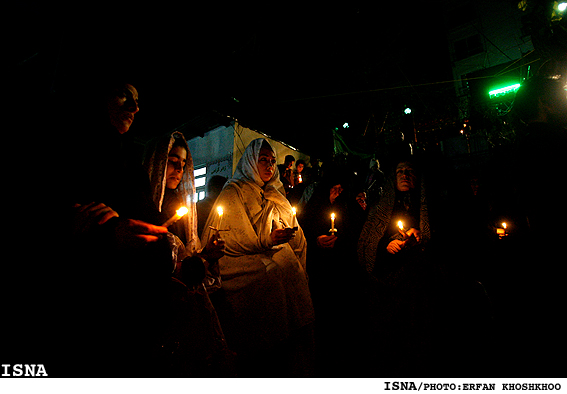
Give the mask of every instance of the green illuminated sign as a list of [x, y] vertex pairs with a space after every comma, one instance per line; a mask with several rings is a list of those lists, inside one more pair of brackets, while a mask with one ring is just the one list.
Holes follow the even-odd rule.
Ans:
[[515, 84], [504, 87], [490, 91], [489, 90], [489, 94], [490, 98], [492, 98], [507, 94], [513, 92], [514, 92], [519, 89], [521, 85], [518, 83], [516, 84]]

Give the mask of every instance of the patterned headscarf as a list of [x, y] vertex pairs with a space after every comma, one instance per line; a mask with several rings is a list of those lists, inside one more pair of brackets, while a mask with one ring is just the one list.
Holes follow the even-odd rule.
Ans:
[[161, 212], [166, 188], [166, 171], [169, 153], [176, 141], [181, 141], [187, 152], [187, 158], [182, 178], [176, 190], [177, 193], [189, 211], [184, 217], [180, 219], [184, 225], [185, 236], [187, 241], [186, 249], [193, 250], [199, 247], [199, 240], [197, 234], [197, 221], [196, 204], [194, 197], [196, 191], [195, 184], [193, 160], [186, 141], [182, 133], [176, 131], [171, 134], [156, 140], [154, 147], [150, 151], [144, 163], [144, 165], [150, 178], [151, 195], [159, 211]]
[[[365, 268], [367, 272], [372, 273], [376, 263], [377, 251], [380, 241], [385, 234], [392, 218], [396, 197], [396, 178], [394, 174], [394, 177], [390, 177], [386, 182], [384, 194], [378, 203], [371, 208], [367, 220], [364, 225], [359, 238], [358, 247], [358, 255], [359, 263]], [[429, 223], [426, 196], [424, 186], [423, 177], [422, 175], [419, 189], [419, 200], [420, 204], [419, 209], [419, 229], [421, 232], [421, 245], [425, 245], [429, 241], [431, 234]]]

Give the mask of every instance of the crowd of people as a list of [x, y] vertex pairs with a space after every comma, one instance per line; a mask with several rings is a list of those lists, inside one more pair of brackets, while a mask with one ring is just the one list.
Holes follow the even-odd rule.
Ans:
[[[65, 170], [57, 191], [63, 211], [64, 236], [55, 249], [60, 262], [50, 278], [55, 277], [50, 300], [58, 312], [57, 333], [45, 348], [52, 357], [67, 360], [63, 374], [74, 376], [281, 377], [468, 376], [486, 376], [560, 373], [550, 355], [562, 346], [558, 319], [565, 300], [558, 261], [549, 242], [566, 215], [557, 208], [551, 223], [547, 215], [549, 203], [558, 202], [554, 175], [563, 166], [560, 157], [547, 154], [565, 146], [565, 109], [540, 94], [535, 80], [532, 94], [519, 98], [519, 107], [534, 100], [545, 103], [526, 120], [530, 130], [521, 154], [533, 163], [522, 175], [523, 194], [514, 213], [529, 222], [519, 236], [496, 232], [496, 201], [490, 198], [474, 175], [464, 198], [452, 199], [439, 210], [444, 201], [433, 194], [427, 166], [419, 157], [402, 150], [392, 151], [382, 166], [374, 159], [358, 173], [331, 161], [316, 170], [290, 155], [282, 162], [266, 138], [250, 142], [230, 179], [220, 177], [209, 180], [206, 200], [196, 203], [192, 156], [183, 134], [174, 131], [148, 148], [142, 164], [129, 153], [128, 132], [139, 110], [137, 89], [128, 83], [108, 83], [93, 100], [98, 114], [83, 125], [57, 164]], [[172, 224], [167, 223], [183, 205], [189, 211]], [[553, 143], [537, 143], [543, 127]], [[503, 258], [512, 263], [497, 269], [490, 265]], [[532, 320], [542, 310], [544, 320]], [[516, 219], [516, 227], [521, 228], [522, 219]], [[459, 227], [448, 223], [460, 219]]]

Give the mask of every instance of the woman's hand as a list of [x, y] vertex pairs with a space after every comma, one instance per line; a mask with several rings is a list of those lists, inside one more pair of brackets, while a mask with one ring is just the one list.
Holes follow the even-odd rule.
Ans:
[[405, 245], [405, 241], [396, 240], [392, 240], [388, 245], [386, 249], [390, 254], [395, 254], [399, 252], [403, 249]]
[[117, 244], [119, 248], [138, 248], [143, 247], [150, 243], [155, 242], [159, 239], [159, 235], [166, 234], [168, 231], [166, 227], [153, 225], [139, 220], [128, 219], [119, 222], [115, 230], [115, 236]]
[[326, 249], [333, 248], [336, 241], [338, 237], [334, 235], [322, 235], [318, 237], [317, 238], [317, 246], [320, 248]]
[[[417, 229], [413, 228], [410, 228], [409, 230], [405, 232], [408, 239], [409, 238], [413, 235], [418, 243], [420, 242], [421, 231]], [[406, 238], [405, 236], [404, 239]]]
[[404, 237], [404, 241], [398, 240], [394, 240], [389, 243], [386, 249], [391, 254], [395, 254], [399, 252], [406, 247], [410, 247], [420, 242], [421, 234], [420, 230], [411, 227], [408, 231], [399, 231]]
[[208, 261], [214, 261], [218, 260], [224, 256], [225, 252], [225, 241], [221, 237], [219, 231], [213, 231], [213, 233], [204, 249], [203, 250], [200, 255], [203, 258]]
[[289, 242], [291, 239], [295, 237], [295, 232], [296, 231], [291, 228], [286, 228], [282, 229], [274, 229], [270, 235], [273, 243], [273, 245], [277, 245]]
[[105, 223], [113, 217], [119, 217], [118, 213], [111, 208], [102, 203], [91, 202], [91, 203], [85, 205], [77, 204], [74, 205], [73, 232], [75, 234], [82, 234], [90, 230], [94, 225], [101, 225]]

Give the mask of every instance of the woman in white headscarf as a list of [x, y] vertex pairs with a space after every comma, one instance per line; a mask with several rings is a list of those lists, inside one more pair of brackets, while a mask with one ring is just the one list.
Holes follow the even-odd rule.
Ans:
[[[213, 299], [228, 341], [237, 353], [239, 374], [243, 376], [309, 376], [312, 372], [313, 343], [312, 328], [314, 313], [306, 273], [306, 240], [289, 203], [284, 194], [277, 168], [275, 151], [264, 138], [253, 140], [246, 149], [236, 168], [233, 178], [228, 181], [219, 196], [205, 226], [202, 239], [208, 239], [216, 227], [223, 231], [225, 243], [225, 254], [219, 261], [222, 285], [220, 296]], [[217, 213], [217, 207], [223, 208], [222, 218]]]

